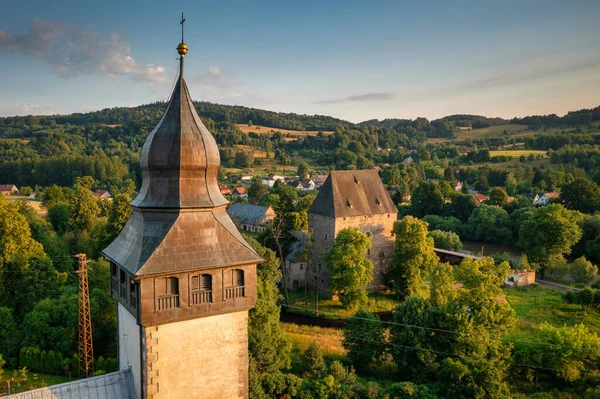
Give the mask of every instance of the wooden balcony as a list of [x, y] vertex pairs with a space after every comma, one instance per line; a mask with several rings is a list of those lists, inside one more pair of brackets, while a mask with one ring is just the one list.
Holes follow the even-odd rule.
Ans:
[[162, 295], [157, 298], [157, 303], [158, 311], [179, 307], [179, 295], [177, 294], [168, 294], [166, 295]]
[[211, 303], [212, 301], [212, 291], [210, 290], [203, 290], [205, 291], [201, 291], [191, 292], [191, 305], [196, 305], [206, 303]]
[[225, 290], [225, 299], [231, 299], [240, 297], [244, 297], [245, 291], [245, 287], [243, 286], [235, 286], [231, 287], [227, 287]]
[[118, 296], [119, 292], [118, 291], [119, 284], [117, 279], [115, 277], [111, 277], [111, 294], [115, 296]]

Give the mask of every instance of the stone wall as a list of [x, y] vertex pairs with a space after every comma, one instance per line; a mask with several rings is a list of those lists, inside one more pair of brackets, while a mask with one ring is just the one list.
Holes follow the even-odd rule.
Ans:
[[150, 399], [169, 398], [197, 398], [210, 399], [233, 398], [248, 398], [248, 311], [224, 314], [149, 327], [144, 328], [145, 354], [145, 367], [143, 381], [146, 388], [146, 397]]
[[[323, 255], [333, 247], [334, 239], [338, 232], [349, 227], [357, 227], [364, 233], [370, 236], [372, 240], [372, 247], [367, 256], [373, 263], [373, 279], [366, 289], [370, 291], [376, 291], [382, 288], [385, 282], [385, 278], [393, 253], [395, 242], [392, 236], [393, 224], [398, 219], [395, 213], [348, 217], [340, 217], [335, 219], [315, 214], [309, 214], [309, 229], [313, 230], [314, 241], [311, 253], [312, 267], [317, 267], [321, 263], [320, 284], [320, 290], [323, 295], [331, 295], [327, 288], [329, 283], [330, 274]], [[314, 288], [316, 284], [313, 273], [313, 279], [309, 278], [309, 287]]]

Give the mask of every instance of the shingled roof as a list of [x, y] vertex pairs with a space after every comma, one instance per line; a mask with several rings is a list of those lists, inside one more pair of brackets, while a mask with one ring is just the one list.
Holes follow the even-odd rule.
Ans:
[[397, 209], [384, 186], [376, 170], [356, 170], [354, 171], [332, 171], [325, 182], [308, 212], [312, 214], [317, 214], [334, 218], [341, 217], [370, 215], [392, 213], [397, 213]]
[[243, 238], [226, 212], [227, 201], [220, 192], [217, 180], [217, 175], [220, 163], [219, 151], [215, 140], [198, 116], [183, 76], [183, 57], [181, 57], [180, 74], [164, 114], [155, 128], [148, 136], [142, 150], [140, 162], [143, 180], [139, 195], [131, 203], [134, 212], [118, 237], [102, 252], [105, 256], [135, 276], [254, 263], [261, 261], [260, 257]]

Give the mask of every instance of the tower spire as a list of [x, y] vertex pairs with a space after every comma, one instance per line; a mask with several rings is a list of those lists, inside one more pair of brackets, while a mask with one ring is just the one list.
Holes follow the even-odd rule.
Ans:
[[188, 51], [188, 47], [187, 46], [184, 42], [184, 24], [185, 20], [183, 12], [182, 11], [181, 22], [180, 20], [181, 30], [181, 43], [178, 45], [177, 50], [180, 56], [180, 76], [183, 77], [183, 72], [184, 62], [183, 60], [185, 55]]

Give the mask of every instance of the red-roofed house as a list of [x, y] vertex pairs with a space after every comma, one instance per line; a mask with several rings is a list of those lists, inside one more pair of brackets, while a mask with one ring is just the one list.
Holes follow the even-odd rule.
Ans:
[[15, 185], [11, 184], [3, 184], [5, 185], [0, 185], [0, 193], [3, 195], [10, 195], [17, 194], [19, 191], [17, 187]]
[[236, 187], [231, 194], [232, 197], [237, 197], [245, 199], [249, 198], [248, 197], [248, 196], [246, 188], [242, 187]]
[[474, 194], [476, 201], [477, 205], [481, 205], [484, 202], [490, 199], [486, 195], [479, 193], [475, 193], [477, 194]]
[[111, 194], [106, 190], [96, 190], [94, 194], [99, 198], [104, 199], [111, 199], [113, 198]]
[[222, 195], [229, 195], [231, 194], [231, 190], [226, 185], [220, 184], [219, 183], [219, 188]]

